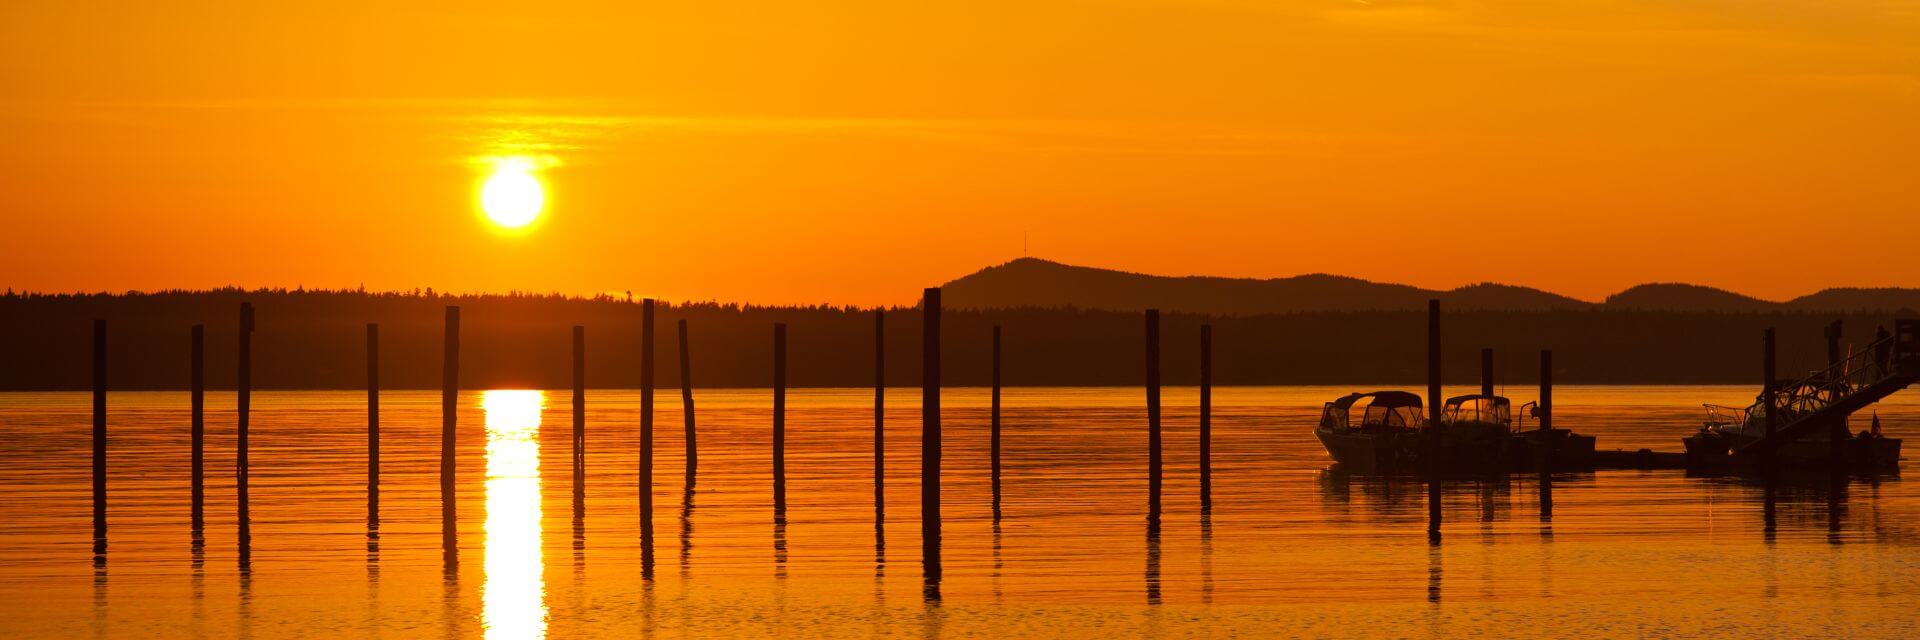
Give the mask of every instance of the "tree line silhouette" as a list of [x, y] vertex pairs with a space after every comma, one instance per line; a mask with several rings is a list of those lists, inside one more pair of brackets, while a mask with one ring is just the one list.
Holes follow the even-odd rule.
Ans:
[[[6, 294], [0, 297], [0, 390], [85, 389], [90, 382], [91, 319], [108, 320], [110, 386], [115, 389], [182, 389], [188, 385], [190, 326], [207, 324], [207, 384], [214, 389], [233, 388], [239, 303], [255, 304], [254, 385], [266, 389], [351, 389], [365, 386], [365, 323], [380, 323], [384, 389], [431, 389], [440, 385], [442, 313], [446, 305], [462, 306], [462, 385], [471, 388], [565, 388], [571, 384], [571, 326], [586, 326], [588, 385], [605, 388], [636, 388], [639, 378], [640, 301], [605, 295], [587, 298], [521, 293], [474, 295], [233, 288], [215, 290], [112, 294]], [[1863, 344], [1895, 314], [1715, 313], [1620, 310], [1450, 311], [1444, 318], [1445, 378], [1463, 384], [1478, 380], [1479, 348], [1493, 347], [1502, 384], [1534, 382], [1539, 349], [1555, 349], [1556, 380], [1563, 383], [1678, 384], [1759, 382], [1761, 329], [1779, 329], [1781, 375], [1819, 368], [1825, 357], [1821, 328], [1836, 317], [1845, 320], [1845, 343]], [[799, 387], [872, 385], [874, 312], [886, 313], [889, 385], [919, 384], [920, 313], [914, 308], [772, 307], [704, 302], [657, 307], [658, 384], [678, 386], [676, 321], [689, 322], [693, 380], [698, 387], [763, 387], [771, 384], [772, 325], [789, 325], [789, 384]], [[1425, 380], [1425, 314], [1411, 311], [1355, 311], [1232, 316], [1163, 313], [1163, 377], [1167, 384], [1197, 384], [1199, 325], [1213, 324], [1217, 385], [1280, 384], [1409, 385]], [[992, 325], [1003, 325], [1005, 385], [1135, 385], [1143, 381], [1143, 322], [1140, 313], [1066, 308], [947, 310], [943, 317], [946, 384], [960, 386], [988, 383]]]

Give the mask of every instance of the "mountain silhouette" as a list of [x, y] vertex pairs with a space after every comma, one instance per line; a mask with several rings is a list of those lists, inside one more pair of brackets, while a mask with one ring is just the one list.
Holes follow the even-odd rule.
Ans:
[[1495, 283], [1478, 283], [1446, 291], [1325, 274], [1313, 274], [1271, 279], [1153, 275], [1065, 264], [1036, 258], [1022, 258], [983, 269], [945, 284], [943, 294], [948, 307], [973, 309], [1070, 308], [1129, 311], [1152, 308], [1181, 312], [1226, 315], [1344, 311], [1402, 311], [1423, 309], [1428, 299], [1440, 298], [1450, 309], [1501, 311], [1553, 311], [1603, 309], [1724, 313], [1893, 311], [1920, 308], [1920, 288], [1834, 288], [1784, 302], [1768, 301], [1712, 287], [1678, 283], [1652, 283], [1632, 287], [1596, 303], [1533, 288]]
[[1756, 312], [1782, 309], [1783, 305], [1716, 288], [1682, 283], [1652, 283], [1635, 286], [1608, 297], [1603, 303], [1607, 308], [1664, 311], [1701, 312]]

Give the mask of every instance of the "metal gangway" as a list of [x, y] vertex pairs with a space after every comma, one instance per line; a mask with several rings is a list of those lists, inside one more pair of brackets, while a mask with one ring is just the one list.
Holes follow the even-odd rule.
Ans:
[[1895, 331], [1821, 370], [1795, 381], [1775, 384], [1764, 392], [1745, 411], [1750, 426], [1763, 423], [1770, 404], [1774, 412], [1772, 433], [1733, 450], [1734, 456], [1748, 458], [1769, 454], [1786, 444], [1825, 430], [1831, 433], [1853, 413], [1920, 381], [1920, 319], [1895, 320]]

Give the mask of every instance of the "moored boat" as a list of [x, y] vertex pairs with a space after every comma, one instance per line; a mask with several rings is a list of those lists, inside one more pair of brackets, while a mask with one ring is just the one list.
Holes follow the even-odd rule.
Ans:
[[[1377, 391], [1368, 393], [1354, 393], [1326, 403], [1315, 434], [1327, 451], [1343, 468], [1363, 473], [1389, 473], [1412, 470], [1417, 459], [1420, 430], [1425, 421], [1424, 406], [1419, 395], [1402, 391]], [[1360, 415], [1358, 422], [1353, 421], [1356, 413]]]

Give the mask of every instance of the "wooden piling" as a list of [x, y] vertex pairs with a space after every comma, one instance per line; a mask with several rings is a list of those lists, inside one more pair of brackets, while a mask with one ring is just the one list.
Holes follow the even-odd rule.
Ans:
[[1442, 522], [1442, 494], [1440, 480], [1444, 462], [1441, 458], [1445, 450], [1439, 433], [1443, 427], [1441, 412], [1443, 408], [1442, 390], [1440, 300], [1430, 299], [1428, 306], [1428, 428], [1424, 435], [1426, 454], [1425, 466], [1428, 476], [1428, 494], [1427, 499], [1429, 515], [1428, 532], [1431, 541], [1438, 541]]
[[696, 416], [691, 373], [688, 325], [684, 318], [677, 321], [679, 355], [679, 375], [683, 408], [685, 465], [685, 483], [689, 488], [694, 484], [698, 462], [698, 452], [696, 432]]
[[[442, 420], [440, 473], [443, 537], [449, 544], [457, 532], [456, 467], [456, 440], [460, 335], [460, 307], [448, 305], [445, 310], [443, 353]], [[450, 546], [447, 551], [450, 557], [453, 550]]]
[[1835, 319], [1825, 327], [1823, 332], [1826, 343], [1827, 361], [1829, 367], [1839, 365], [1843, 358], [1841, 350], [1841, 341], [1843, 334], [1843, 320]]
[[921, 476], [922, 484], [921, 500], [923, 559], [931, 590], [940, 578], [941, 535], [940, 472], [942, 439], [940, 417], [941, 363], [940, 329], [941, 289], [936, 287], [925, 289], [923, 303], [922, 446]]
[[655, 301], [649, 297], [642, 302], [641, 345], [641, 395], [638, 485], [641, 530], [643, 539], [651, 539], [653, 520], [653, 443], [655, 368], [654, 312]]
[[1540, 354], [1540, 366], [1539, 381], [1540, 387], [1538, 404], [1539, 420], [1539, 429], [1544, 432], [1552, 428], [1553, 390], [1553, 350], [1542, 350]]
[[874, 467], [874, 503], [876, 524], [884, 522], [885, 502], [885, 392], [886, 383], [885, 370], [885, 310], [876, 310], [874, 314], [875, 320], [874, 407], [873, 411], [874, 425], [873, 437]]
[[1540, 486], [1540, 516], [1543, 521], [1550, 520], [1552, 511], [1552, 464], [1559, 439], [1553, 432], [1553, 351], [1543, 349], [1540, 353], [1539, 392], [1539, 399], [1536, 406], [1539, 415], [1538, 426], [1541, 436], [1542, 458], [1539, 464]]
[[92, 506], [94, 549], [97, 561], [104, 556], [107, 531], [107, 429], [106, 425], [107, 409], [107, 345], [106, 320], [94, 319], [92, 329], [92, 463]]
[[785, 493], [785, 468], [784, 457], [786, 370], [787, 326], [783, 323], [775, 323], [774, 328], [774, 365], [773, 432], [773, 489], [776, 514], [783, 514], [786, 506]]
[[577, 521], [585, 516], [585, 472], [586, 398], [586, 351], [584, 326], [576, 325], [572, 327], [572, 398], [571, 407], [572, 426], [570, 444], [570, 457], [572, 476], [573, 512]]
[[1203, 512], [1211, 510], [1211, 426], [1212, 364], [1212, 328], [1210, 324], [1203, 324], [1200, 329], [1200, 343], [1199, 436], [1199, 453], [1200, 501]]
[[1162, 449], [1160, 380], [1160, 335], [1159, 312], [1156, 308], [1145, 311], [1145, 342], [1146, 394], [1148, 421], [1148, 481], [1149, 486], [1148, 507], [1150, 519], [1157, 520], [1161, 514], [1162, 476]]
[[190, 379], [190, 445], [191, 501], [190, 524], [192, 530], [198, 532], [204, 530], [204, 458], [205, 447], [204, 394], [205, 388], [204, 365], [204, 349], [205, 325], [196, 324], [191, 328]]
[[1775, 329], [1769, 327], [1763, 331], [1763, 368], [1764, 384], [1762, 394], [1765, 411], [1763, 425], [1763, 435], [1769, 439], [1773, 435], [1776, 424], [1775, 397], [1776, 355]]
[[[254, 309], [250, 302], [243, 302], [241, 306], [238, 339], [236, 478], [239, 542], [243, 550], [250, 550], [250, 525], [248, 436], [250, 427], [252, 334], [254, 330]], [[241, 563], [247, 563], [244, 555]]]
[[1001, 357], [1002, 331], [1000, 325], [994, 325], [992, 333], [991, 372], [990, 449], [991, 502], [993, 519], [1001, 518]]
[[379, 327], [378, 323], [369, 323], [366, 327], [367, 403], [367, 520], [370, 528], [377, 527], [379, 518], [380, 456], [380, 428]]
[[1490, 397], [1495, 395], [1494, 372], [1494, 352], [1492, 348], [1481, 348], [1481, 368], [1480, 373], [1481, 395]]

